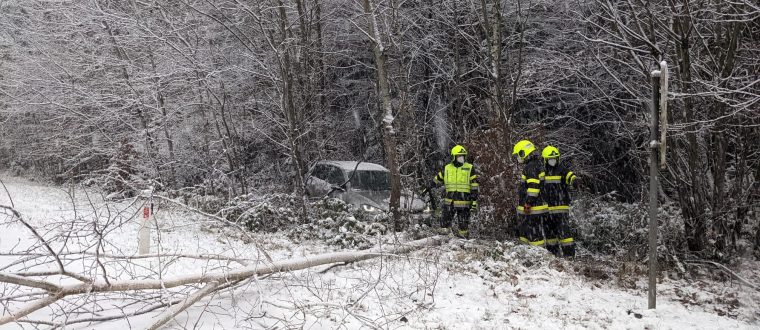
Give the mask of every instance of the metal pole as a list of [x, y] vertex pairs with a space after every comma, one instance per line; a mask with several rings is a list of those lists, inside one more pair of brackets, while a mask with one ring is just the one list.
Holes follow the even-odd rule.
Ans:
[[658, 140], [659, 130], [660, 87], [660, 71], [654, 71], [652, 74], [652, 88], [651, 127], [650, 142], [649, 146], [650, 150], [650, 160], [649, 164], [650, 170], [649, 201], [649, 256], [648, 256], [649, 274], [648, 309], [656, 309], [656, 285], [657, 263], [657, 238], [658, 234], [657, 217], [658, 202], [657, 198], [658, 184], [658, 150], [659, 144]]

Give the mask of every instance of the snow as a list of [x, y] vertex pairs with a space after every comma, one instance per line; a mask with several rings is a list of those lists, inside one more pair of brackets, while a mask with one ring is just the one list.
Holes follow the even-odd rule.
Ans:
[[391, 130], [392, 128], [392, 124], [394, 120], [394, 118], [391, 113], [390, 111], [387, 111], [383, 119], [383, 121]]
[[[308, 329], [360, 328], [449, 329], [559, 329], [751, 329], [760, 326], [758, 310], [759, 293], [732, 283], [663, 278], [660, 283], [657, 310], [647, 310], [647, 288], [644, 274], [627, 289], [615, 284], [614, 278], [591, 278], [573, 270], [587, 264], [555, 258], [542, 249], [513, 243], [478, 240], [453, 240], [440, 247], [418, 251], [407, 256], [389, 256], [332, 268], [324, 266], [313, 269], [257, 278], [233, 290], [224, 290], [203, 299], [168, 323], [165, 328], [229, 329], [301, 326]], [[195, 254], [213, 253], [253, 260], [262, 259], [253, 244], [245, 244], [226, 232], [206, 229], [207, 220], [181, 210], [158, 207], [157, 215], [161, 231], [153, 234], [154, 252]], [[81, 190], [75, 194], [76, 203], [69, 202], [67, 190], [16, 178], [3, 177], [18, 210], [48, 238], [57, 231], [51, 224], [62, 219], [72, 219], [76, 204], [78, 218], [94, 214]], [[334, 251], [336, 248], [317, 241], [292, 241], [279, 234], [253, 234], [276, 261]], [[25, 228], [0, 215], [0, 253], [19, 250], [36, 242]], [[162, 258], [161, 275], [165, 279], [196, 273], [208, 268], [225, 269], [221, 262]], [[133, 220], [107, 234], [109, 253], [133, 254], [137, 249], [138, 222]], [[103, 323], [68, 325], [65, 329], [141, 329], [152, 325], [163, 308], [150, 313]], [[157, 259], [131, 261], [128, 265], [107, 264], [110, 275], [121, 276], [116, 270], [129, 268], [139, 275], [149, 277], [160, 266]], [[740, 270], [742, 276], [756, 283], [760, 280], [760, 263], [755, 261]], [[30, 319], [48, 320], [62, 305], [31, 314]], [[109, 204], [112, 210], [136, 210], [137, 206], [126, 202]], [[66, 243], [70, 250], [77, 250], [88, 243], [72, 239]], [[1, 256], [0, 267], [17, 258]], [[115, 305], [122, 296], [111, 294], [108, 298]], [[22, 324], [10, 324], [2, 329], [20, 329]], [[0, 197], [0, 205], [10, 205], [5, 195]], [[155, 293], [166, 298], [172, 289]], [[91, 193], [94, 204], [105, 203]], [[82, 263], [72, 262], [68, 267], [80, 267]], [[721, 299], [736, 300], [730, 304], [723, 304]], [[0, 291], [9, 289], [6, 284], [0, 284]], [[115, 311], [103, 310], [98, 315]], [[393, 237], [383, 237], [381, 243]]]

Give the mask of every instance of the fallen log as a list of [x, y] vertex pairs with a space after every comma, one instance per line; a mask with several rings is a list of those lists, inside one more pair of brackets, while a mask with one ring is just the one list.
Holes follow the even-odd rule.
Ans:
[[[16, 321], [29, 314], [68, 296], [104, 292], [115, 292], [165, 289], [194, 284], [210, 284], [205, 290], [201, 290], [199, 298], [213, 291], [212, 289], [226, 284], [254, 277], [271, 274], [295, 271], [328, 264], [357, 262], [383, 256], [392, 256], [411, 252], [426, 247], [440, 245], [449, 237], [435, 236], [396, 245], [390, 248], [374, 248], [369, 250], [336, 252], [269, 263], [264, 262], [233, 270], [221, 272], [200, 273], [163, 279], [130, 280], [114, 281], [95, 280], [90, 282], [65, 285], [57, 285], [53, 283], [40, 280], [28, 281], [18, 276], [0, 273], [0, 282], [13, 284], [46, 290], [50, 293], [47, 297], [33, 301], [21, 307], [15, 312], [8, 311], [7, 315], [0, 317], [0, 325]], [[167, 315], [175, 315], [180, 311], [174, 310]], [[191, 306], [186, 304], [183, 309]]]

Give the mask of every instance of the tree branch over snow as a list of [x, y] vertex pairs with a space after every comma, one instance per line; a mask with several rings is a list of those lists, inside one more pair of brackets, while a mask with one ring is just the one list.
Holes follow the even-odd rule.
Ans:
[[388, 249], [380, 248], [358, 251], [337, 252], [269, 263], [252, 265], [233, 270], [193, 274], [171, 278], [134, 280], [106, 281], [98, 280], [86, 283], [76, 284], [56, 285], [49, 282], [31, 279], [17, 275], [0, 273], [0, 282], [46, 290], [52, 294], [32, 302], [0, 318], [0, 325], [19, 320], [24, 316], [43, 308], [67, 296], [111, 292], [120, 292], [144, 290], [164, 290], [187, 285], [206, 283], [204, 288], [189, 296], [179, 305], [164, 313], [160, 321], [155, 323], [153, 328], [159, 327], [203, 297], [214, 292], [219, 287], [233, 282], [270, 274], [297, 271], [317, 266], [338, 263], [348, 263], [360, 261], [382, 256], [392, 256], [406, 253], [429, 246], [439, 245], [448, 238], [437, 236], [397, 245]]
[[177, 315], [184, 310], [188, 308], [202, 298], [212, 293], [220, 286], [220, 282], [216, 281], [209, 283], [201, 289], [186, 298], [183, 302], [172, 307], [164, 311], [159, 318], [152, 326], [147, 329], [151, 330], [159, 329], [159, 328], [173, 319]]
[[704, 264], [713, 266], [725, 272], [735, 278], [740, 282], [745, 285], [755, 290], [760, 291], [760, 286], [754, 284], [745, 279], [727, 267], [719, 263], [713, 261], [703, 260], [685, 260], [684, 263], [697, 264]]
[[31, 226], [28, 222], [24, 220], [20, 213], [13, 208], [4, 205], [0, 205], [0, 209], [7, 210], [20, 222], [33, 233], [33, 234], [44, 246], [49, 252], [50, 256], [54, 257], [58, 266], [59, 270], [59, 274], [68, 276], [74, 278], [78, 280], [90, 284], [91, 280], [83, 276], [66, 271], [64, 266], [57, 253], [55, 253], [48, 243], [37, 231], [35, 228]]

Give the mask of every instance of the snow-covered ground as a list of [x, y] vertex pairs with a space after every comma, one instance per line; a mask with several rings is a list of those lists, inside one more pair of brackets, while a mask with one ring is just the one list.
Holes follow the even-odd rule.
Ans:
[[[460, 329], [755, 329], [760, 327], [760, 293], [733, 281], [722, 282], [706, 279], [690, 280], [663, 277], [659, 285], [658, 308], [648, 311], [645, 266], [636, 265], [611, 271], [594, 263], [590, 257], [574, 261], [556, 259], [543, 250], [509, 242], [452, 240], [441, 246], [421, 250], [407, 255], [389, 256], [345, 265], [317, 267], [307, 270], [261, 277], [203, 298], [168, 324], [165, 328], [232, 329], [258, 328], [353, 329], [359, 328]], [[109, 204], [108, 210], [98, 194], [77, 190], [72, 204], [66, 189], [3, 175], [16, 209], [47, 239], [67, 230], [66, 222], [76, 219], [85, 222], [97, 213], [102, 228], [114, 228], [104, 233], [104, 251], [110, 254], [134, 255], [137, 250], [138, 206], [127, 201]], [[158, 208], [158, 219], [161, 231], [153, 234], [152, 252], [164, 254], [219, 254], [254, 262], [262, 256], [254, 244], [247, 244], [230, 230], [209, 229], [210, 220], [179, 209]], [[113, 280], [148, 276], [157, 270], [164, 279], [210, 270], [240, 267], [233, 263], [164, 257], [159, 259], [104, 262], [103, 268]], [[2, 326], [3, 329], [45, 327], [44, 322], [63, 322], [63, 318], [51, 319], [65, 309], [77, 311], [69, 315], [70, 320], [113, 315], [121, 311], [108, 308], [110, 300], [116, 306], [131, 298], [121, 294], [102, 294], [75, 301], [80, 305], [73, 309], [69, 302], [52, 305], [25, 318], [40, 321], [44, 324], [18, 323]], [[14, 273], [21, 266], [4, 267], [20, 257], [7, 254], [20, 251], [36, 242], [32, 233], [10, 217], [0, 216], [0, 273]], [[253, 234], [274, 261], [334, 251], [336, 247], [313, 241], [294, 242], [280, 234]], [[62, 327], [68, 329], [143, 329], [153, 324], [163, 308], [151, 312], [106, 322], [74, 324]], [[68, 240], [52, 242], [53, 249], [72, 252], [94, 244], [92, 240], [69, 232]], [[747, 260], [738, 273], [754, 283], [760, 283], [760, 262]], [[88, 260], [65, 260], [67, 269], [75, 270], [89, 269]], [[157, 290], [151, 296], [158, 302], [181, 290]], [[1, 283], [2, 296], [19, 293], [13, 285]], [[0, 190], [0, 205], [11, 205], [5, 192]], [[139, 301], [123, 311], [128, 314], [140, 310]], [[0, 315], [8, 315], [7, 305], [2, 305]], [[51, 269], [51, 263], [31, 270]], [[387, 242], [390, 236], [379, 238]]]

